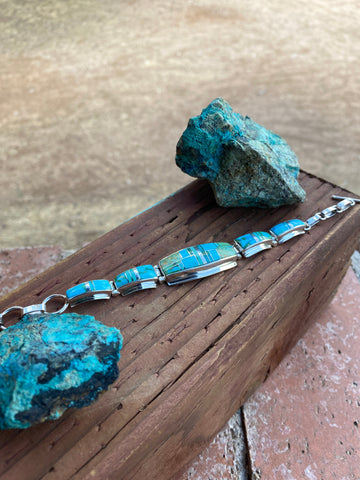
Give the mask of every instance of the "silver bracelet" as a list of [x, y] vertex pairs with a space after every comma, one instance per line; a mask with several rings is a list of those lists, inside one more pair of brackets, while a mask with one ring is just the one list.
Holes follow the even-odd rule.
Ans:
[[[279, 223], [271, 228], [269, 232], [261, 231], [249, 233], [236, 238], [233, 245], [225, 242], [207, 243], [185, 248], [169, 255], [160, 260], [158, 265], [144, 265], [132, 268], [121, 273], [112, 280], [99, 279], [87, 281], [69, 288], [65, 294], [53, 294], [49, 296], [41, 303], [24, 307], [16, 306], [9, 307], [0, 314], [0, 331], [6, 330], [3, 320], [7, 316], [16, 314], [19, 319], [26, 315], [46, 313], [53, 314], [61, 314], [69, 307], [74, 307], [82, 303], [97, 300], [103, 300], [120, 295], [124, 296], [137, 291], [154, 288], [159, 284], [166, 282], [169, 286], [203, 278], [236, 267], [238, 259], [250, 257], [264, 250], [272, 248], [308, 231], [321, 221], [327, 220], [338, 213], [342, 213], [357, 203], [360, 203], [360, 199], [333, 195], [332, 198], [341, 201], [315, 214], [306, 220], [294, 219]], [[60, 302], [61, 306], [55, 306]]]

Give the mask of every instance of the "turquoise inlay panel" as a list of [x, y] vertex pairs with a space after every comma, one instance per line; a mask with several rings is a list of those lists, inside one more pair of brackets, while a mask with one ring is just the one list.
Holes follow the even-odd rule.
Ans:
[[241, 248], [241, 249], [245, 250], [245, 249], [261, 242], [266, 241], [272, 240], [272, 237], [270, 233], [266, 232], [253, 232], [236, 238], [235, 240]]
[[287, 221], [276, 225], [269, 230], [275, 234], [275, 235], [280, 236], [290, 231], [295, 228], [303, 226], [304, 227], [306, 227], [306, 223], [301, 220], [297, 219], [294, 219]]
[[72, 287], [66, 291], [66, 295], [68, 299], [71, 299], [80, 295], [81, 295], [86, 292], [86, 290], [84, 286], [84, 284], [80, 284], [73, 287]]
[[116, 276], [114, 281], [116, 288], [120, 288], [129, 284], [140, 281], [154, 280], [157, 279], [157, 275], [153, 266], [151, 265], [143, 265], [138, 267], [130, 269]]
[[111, 292], [112, 290], [111, 284], [108, 280], [104, 280], [100, 279], [101, 280], [94, 280], [82, 283], [71, 288], [66, 291], [66, 295], [69, 300], [71, 300], [79, 296], [84, 294], [94, 292], [92, 293], [107, 291]]
[[220, 242], [216, 243], [212, 243], [202, 244], [184, 249], [174, 253], [166, 257], [159, 262], [161, 268], [165, 275], [170, 275], [191, 269], [211, 264], [223, 259], [236, 256], [237, 252], [235, 248], [229, 244], [224, 242]]

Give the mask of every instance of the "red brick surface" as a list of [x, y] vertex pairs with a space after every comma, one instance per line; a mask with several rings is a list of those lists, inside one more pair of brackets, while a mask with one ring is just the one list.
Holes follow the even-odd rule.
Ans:
[[246, 404], [244, 408], [247, 435], [253, 471], [258, 471], [259, 477], [268, 480], [284, 480], [299, 479], [322, 480], [332, 479], [351, 480], [360, 478], [360, 348], [360, 284], [353, 271], [349, 269], [332, 302], [322, 313], [293, 350], [285, 357], [279, 366]]
[[42, 247], [17, 248], [0, 250], [0, 296], [4, 295], [16, 288], [37, 275], [44, 270], [55, 264], [61, 259], [62, 249], [56, 246], [46, 246]]
[[[249, 447], [249, 475], [244, 456], [245, 443], [241, 444], [241, 437], [236, 449], [230, 448], [223, 438], [228, 426], [221, 433], [194, 463], [180, 480], [246, 479], [263, 480], [360, 480], [360, 351], [359, 347], [360, 333], [360, 284], [353, 271], [349, 269], [333, 300], [303, 337], [272, 374], [243, 407], [246, 441]], [[239, 459], [235, 457], [239, 452], [242, 457], [243, 470], [237, 473], [235, 469], [229, 474], [232, 466], [239, 465]], [[228, 465], [222, 475], [215, 476], [220, 466]]]

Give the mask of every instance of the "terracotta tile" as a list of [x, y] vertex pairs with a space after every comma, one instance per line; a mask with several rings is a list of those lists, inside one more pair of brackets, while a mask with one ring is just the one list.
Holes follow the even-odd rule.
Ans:
[[45, 246], [43, 247], [31, 247], [8, 249], [0, 250], [0, 296], [4, 295], [26, 282], [44, 270], [57, 263], [62, 257], [62, 251], [61, 247], [55, 246]]
[[279, 366], [244, 406], [245, 420], [254, 478], [270, 480], [295, 480], [304, 479], [317, 480], [338, 479], [351, 480], [360, 478], [360, 348], [360, 284], [353, 271], [349, 269], [332, 302], [323, 312], [293, 350], [285, 357]]

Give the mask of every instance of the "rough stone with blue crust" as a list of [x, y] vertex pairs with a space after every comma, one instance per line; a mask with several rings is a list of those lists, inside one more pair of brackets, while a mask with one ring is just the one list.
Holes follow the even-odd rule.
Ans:
[[207, 179], [212, 186], [217, 203], [224, 207], [252, 206], [261, 207], [275, 207], [287, 204], [294, 204], [305, 200], [305, 193], [297, 181], [299, 173], [299, 164], [296, 156], [287, 143], [279, 136], [254, 122], [251, 118], [236, 113], [224, 99], [218, 98], [209, 104], [199, 116], [191, 118], [186, 129], [177, 144], [176, 163], [185, 173], [195, 177]]
[[0, 429], [25, 428], [46, 420], [59, 418], [68, 408], [75, 407], [79, 408], [88, 405], [98, 398], [99, 393], [115, 381], [119, 373], [117, 364], [120, 357], [120, 350], [122, 346], [122, 337], [118, 329], [106, 326], [95, 320], [93, 316], [71, 313], [69, 314], [48, 314], [26, 315], [16, 324], [7, 328], [0, 335]]

